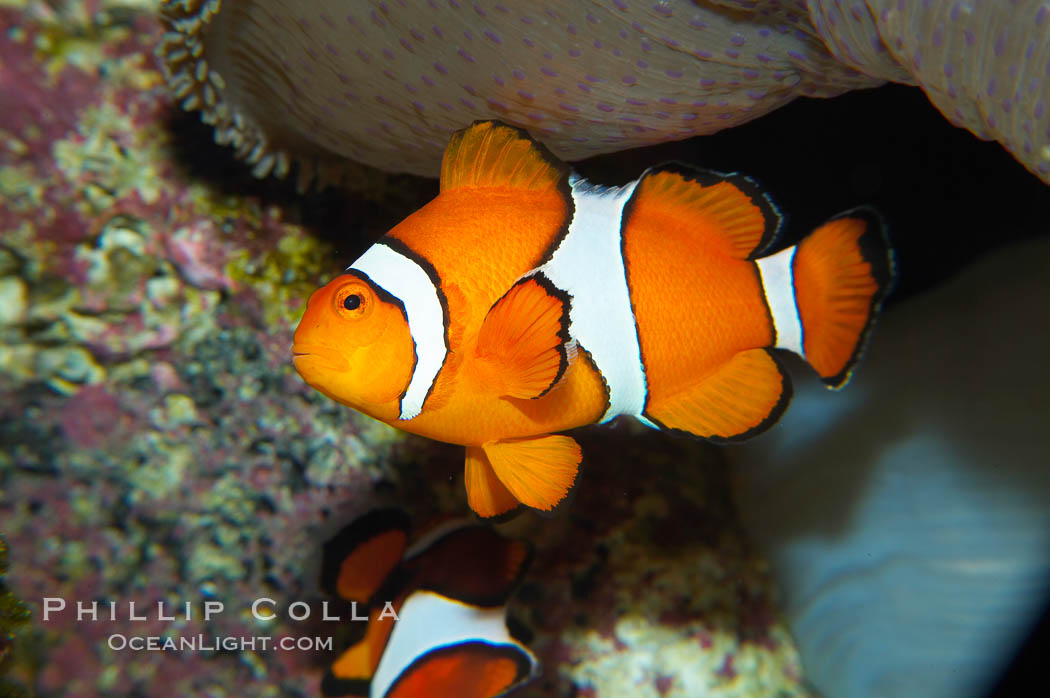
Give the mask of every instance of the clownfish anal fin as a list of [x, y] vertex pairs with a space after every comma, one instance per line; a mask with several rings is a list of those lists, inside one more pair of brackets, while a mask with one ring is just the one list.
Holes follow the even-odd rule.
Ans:
[[508, 187], [518, 189], [552, 189], [560, 187], [568, 190], [569, 168], [523, 130], [493, 121], [477, 122], [453, 135], [443, 157], [440, 178], [441, 192], [466, 187]]
[[520, 279], [489, 311], [479, 332], [476, 353], [484, 384], [493, 388], [499, 396], [529, 399], [542, 397], [561, 379], [574, 355], [575, 346], [570, 340], [568, 330], [570, 301], [565, 293], [555, 288], [541, 273]]
[[321, 575], [321, 587], [331, 594], [350, 601], [367, 602], [379, 590], [390, 574], [397, 566], [407, 545], [409, 521], [405, 513], [397, 509], [377, 509], [366, 514], [344, 528], [334, 537], [324, 545]]
[[498, 698], [538, 674], [538, 660], [525, 648], [515, 644], [498, 644], [477, 640], [436, 648], [422, 655], [403, 671], [384, 698], [419, 698], [435, 696], [456, 696], [460, 698]]
[[483, 447], [492, 469], [499, 480], [516, 500], [535, 510], [550, 512], [564, 499], [574, 485], [582, 455], [579, 445], [570, 437], [562, 435], [548, 435], [539, 437], [506, 440], [486, 443]]
[[755, 182], [746, 176], [735, 174], [728, 175], [671, 164], [648, 170], [639, 181], [630, 206], [630, 213], [667, 221], [666, 229], [686, 228], [703, 237], [707, 243], [722, 249], [729, 257], [745, 260], [765, 248], [776, 236], [781, 224], [781, 217], [776, 207]]
[[792, 393], [789, 378], [768, 349], [758, 348], [739, 352], [712, 374], [706, 377], [698, 384], [669, 397], [652, 399], [644, 415], [662, 428], [684, 431], [697, 436], [715, 441], [731, 441], [742, 440], [763, 431], [774, 423], [785, 409]]

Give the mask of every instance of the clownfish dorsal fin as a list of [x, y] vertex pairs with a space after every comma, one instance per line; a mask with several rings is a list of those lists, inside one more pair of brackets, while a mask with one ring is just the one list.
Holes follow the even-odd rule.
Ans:
[[479, 467], [488, 467], [494, 472], [499, 481], [516, 500], [533, 509], [543, 512], [550, 512], [564, 500], [574, 485], [582, 454], [579, 445], [570, 437], [562, 435], [547, 435], [536, 437], [503, 440], [485, 443], [481, 448], [483, 460]]
[[531, 399], [543, 396], [562, 378], [575, 354], [575, 344], [571, 341], [568, 331], [570, 302], [567, 295], [553, 286], [541, 273], [520, 279], [489, 311], [480, 329], [476, 347], [477, 363], [485, 384], [504, 397]]
[[504, 537], [492, 528], [475, 522], [459, 526], [441, 535], [415, 554], [407, 553], [403, 563], [418, 583], [418, 588], [432, 591], [461, 602], [484, 607], [502, 606], [524, 574], [532, 558], [532, 546], [526, 541]]
[[477, 122], [453, 135], [443, 157], [440, 178], [440, 187], [442, 192], [459, 188], [502, 187], [521, 189], [550, 189], [568, 186], [569, 168], [523, 130], [493, 121]]
[[381, 608], [375, 608], [370, 615], [364, 637], [341, 654], [332, 664], [322, 680], [322, 693], [326, 696], [350, 696], [366, 698], [370, 695], [371, 682], [386, 647], [395, 622], [394, 618], [388, 614], [384, 615]]
[[324, 545], [322, 560], [321, 587], [330, 594], [351, 601], [366, 603], [372, 598], [399, 564], [407, 545], [409, 522], [407, 515], [399, 509], [389, 508], [373, 510], [362, 516], [344, 528], [333, 538]]
[[786, 407], [792, 392], [789, 378], [766, 348], [757, 348], [739, 352], [717, 369], [694, 385], [678, 392], [670, 397], [652, 401], [646, 408], [644, 415], [661, 428], [679, 430], [717, 442], [743, 440], [766, 429], [778, 419]]
[[640, 179], [629, 206], [628, 216], [644, 208], [646, 215], [658, 220], [663, 218], [670, 229], [688, 226], [712, 244], [717, 245], [731, 258], [744, 259], [755, 256], [769, 245], [780, 229], [781, 217], [776, 208], [755, 182], [746, 176], [735, 174], [728, 175], [672, 164], [650, 169]]

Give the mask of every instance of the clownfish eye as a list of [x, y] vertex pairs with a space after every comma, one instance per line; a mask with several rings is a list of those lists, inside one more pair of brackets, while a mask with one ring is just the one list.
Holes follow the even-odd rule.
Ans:
[[371, 290], [365, 284], [358, 280], [354, 280], [342, 286], [337, 292], [334, 299], [335, 303], [335, 308], [339, 315], [349, 320], [360, 320], [370, 315], [374, 305], [374, 296]]

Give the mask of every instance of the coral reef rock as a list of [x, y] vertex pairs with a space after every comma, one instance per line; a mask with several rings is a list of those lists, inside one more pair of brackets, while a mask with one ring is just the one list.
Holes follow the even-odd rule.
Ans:
[[[0, 2], [0, 348], [0, 525], [12, 549], [5, 583], [33, 609], [33, 619], [19, 630], [11, 655], [19, 680], [40, 696], [315, 696], [331, 651], [276, 652], [241, 646], [228, 650], [140, 651], [111, 649], [114, 638], [155, 636], [162, 640], [271, 637], [307, 641], [335, 634], [320, 618], [316, 582], [321, 543], [343, 524], [379, 503], [405, 505], [420, 521], [439, 513], [464, 514], [461, 452], [408, 437], [336, 404], [305, 385], [290, 367], [291, 333], [310, 292], [348, 261], [305, 227], [289, 194], [280, 205], [237, 193], [240, 182], [204, 182], [180, 161], [169, 125], [176, 111], [152, 52], [164, 33], [149, 1], [46, 2]], [[547, 674], [522, 695], [770, 695], [804, 695], [797, 654], [776, 613], [769, 575], [735, 526], [718, 452], [698, 444], [613, 430], [587, 438], [589, 480], [566, 517], [548, 520], [526, 515], [508, 524], [537, 541], [538, 560], [512, 610], [529, 628]], [[252, 601], [274, 598], [280, 618], [266, 623], [252, 616]], [[76, 620], [76, 602], [99, 602], [99, 621]], [[285, 613], [298, 599], [312, 606], [311, 620], [298, 622]], [[68, 608], [43, 619], [44, 597], [67, 599]], [[368, 206], [347, 203], [359, 229]], [[222, 603], [225, 611], [205, 620], [203, 604]]]

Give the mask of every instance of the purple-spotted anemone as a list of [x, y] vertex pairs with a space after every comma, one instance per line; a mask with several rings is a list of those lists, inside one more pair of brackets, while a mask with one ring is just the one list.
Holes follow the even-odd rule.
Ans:
[[760, 116], [802, 95], [826, 97], [888, 81], [919, 85], [948, 119], [983, 138], [998, 140], [1028, 168], [1050, 183], [1050, 3], [1045, 0], [871, 0], [846, 3], [836, 0], [600, 0], [589, 2], [478, 0], [165, 0], [163, 10], [169, 29], [160, 48], [170, 86], [185, 108], [200, 111], [220, 142], [232, 145], [258, 176], [285, 175], [298, 160], [301, 183], [339, 173], [347, 159], [387, 170], [435, 176], [450, 133], [477, 119], [498, 119], [533, 131], [561, 158], [574, 160], [614, 150], [708, 134]]

